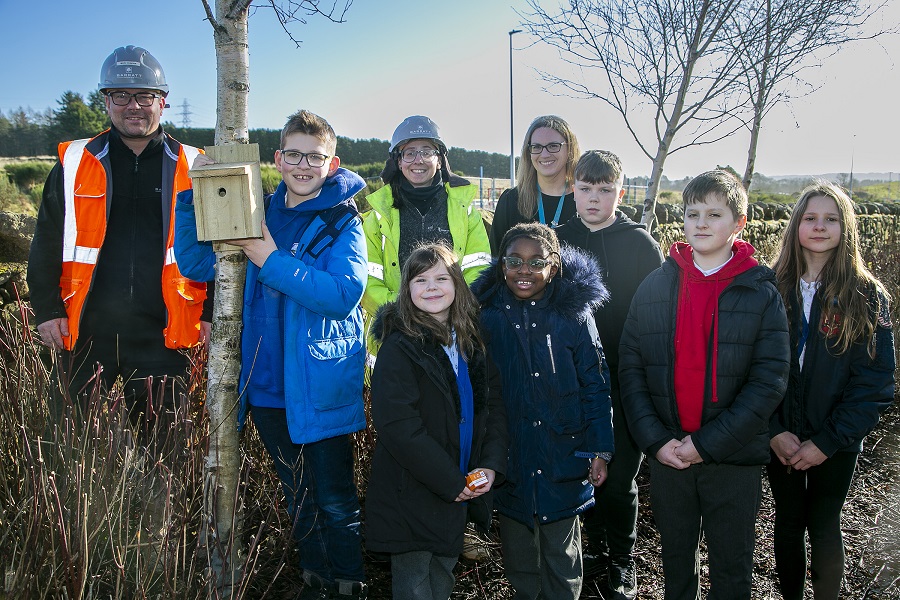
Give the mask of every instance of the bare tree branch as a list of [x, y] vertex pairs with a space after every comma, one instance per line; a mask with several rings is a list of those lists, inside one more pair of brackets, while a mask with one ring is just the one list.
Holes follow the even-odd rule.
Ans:
[[[302, 42], [294, 37], [289, 28], [292, 23], [308, 24], [305, 17], [319, 15], [335, 23], [344, 23], [346, 15], [352, 4], [352, 0], [340, 0], [344, 8], [338, 9], [339, 0], [266, 0], [260, 4], [253, 4], [253, 8], [268, 8], [272, 10], [289, 39], [299, 48]], [[241, 0], [250, 7], [252, 0]]]
[[[553, 10], [545, 9], [543, 0], [528, 0], [529, 13], [520, 13], [525, 28], [534, 36], [558, 50], [561, 60], [575, 67], [583, 76], [577, 81], [545, 71], [542, 75], [550, 90], [561, 89], [578, 97], [601, 100], [620, 114], [627, 129], [643, 153], [654, 162], [644, 219], [652, 217], [653, 205], [666, 158], [671, 153], [693, 146], [715, 143], [747, 125], [741, 117], [747, 103], [739, 83], [741, 62], [734, 49], [734, 31], [729, 25], [741, 0], [565, 0]], [[647, 108], [652, 111], [653, 135], [646, 134]]]
[[735, 33], [732, 37], [736, 52], [742, 63], [742, 85], [752, 104], [753, 117], [748, 124], [751, 135], [743, 181], [745, 188], [749, 189], [754, 170], [760, 132], [764, 118], [775, 105], [809, 93], [818, 88], [803, 80], [804, 72], [821, 66], [825, 59], [838, 52], [843, 45], [849, 42], [872, 39], [896, 29], [879, 28], [874, 31], [864, 32], [862, 27], [886, 4], [885, 0], [872, 5], [858, 0], [820, 0], [813, 2], [798, 0], [743, 0], [729, 25]]

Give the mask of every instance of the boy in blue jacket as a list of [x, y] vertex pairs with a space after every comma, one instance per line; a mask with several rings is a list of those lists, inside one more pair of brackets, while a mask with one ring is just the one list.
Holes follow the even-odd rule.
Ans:
[[[360, 541], [360, 509], [353, 476], [353, 456], [349, 434], [366, 427], [362, 393], [364, 351], [362, 314], [359, 304], [367, 277], [366, 238], [352, 197], [366, 185], [358, 175], [339, 167], [340, 159], [335, 155], [336, 137], [332, 127], [320, 117], [303, 109], [290, 117], [281, 134], [281, 144], [273, 159], [284, 180], [267, 200], [262, 239], [235, 240], [249, 258], [244, 297], [239, 427], [243, 426], [248, 411], [252, 411], [254, 423], [282, 482], [299, 549], [304, 582], [303, 598], [364, 598], [367, 593]], [[211, 244], [197, 242], [192, 193], [181, 194], [176, 209], [176, 257], [186, 276], [202, 281], [213, 279], [215, 259]], [[203, 157], [194, 166], [212, 162]]]

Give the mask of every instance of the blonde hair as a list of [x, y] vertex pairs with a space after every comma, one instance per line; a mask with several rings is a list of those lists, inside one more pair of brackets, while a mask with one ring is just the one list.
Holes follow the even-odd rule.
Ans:
[[861, 256], [856, 219], [852, 201], [842, 189], [828, 181], [816, 180], [801, 192], [784, 233], [779, 254], [774, 264], [778, 287], [790, 315], [791, 299], [799, 295], [799, 281], [808, 268], [800, 243], [799, 228], [811, 198], [823, 196], [835, 201], [840, 222], [841, 233], [838, 245], [833, 251], [818, 276], [820, 284], [818, 296], [821, 300], [821, 311], [826, 322], [834, 322], [836, 315], [840, 322], [837, 337], [832, 346], [838, 354], [844, 353], [856, 342], [864, 340], [868, 346], [870, 356], [874, 358], [874, 335], [882, 298], [889, 300], [889, 294], [866, 267]]
[[516, 183], [518, 195], [518, 209], [522, 216], [531, 219], [537, 210], [538, 189], [537, 172], [531, 161], [529, 147], [533, 133], [540, 128], [549, 128], [561, 134], [564, 139], [566, 154], [566, 180], [570, 183], [574, 183], [574, 171], [577, 160], [580, 155], [580, 149], [576, 136], [566, 121], [560, 117], [553, 115], [538, 116], [531, 124], [525, 136], [521, 151], [518, 174]]

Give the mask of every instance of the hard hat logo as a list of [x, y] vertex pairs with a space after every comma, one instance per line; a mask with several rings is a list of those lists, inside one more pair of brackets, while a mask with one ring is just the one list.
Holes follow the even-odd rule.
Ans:
[[98, 88], [101, 92], [115, 88], [125, 88], [157, 90], [166, 95], [169, 90], [162, 67], [155, 57], [145, 49], [137, 46], [130, 45], [117, 48], [104, 62], [101, 68], [100, 81]]
[[436, 141], [444, 150], [446, 146], [440, 136], [437, 124], [429, 118], [424, 116], [417, 115], [408, 117], [396, 128], [392, 137], [389, 152], [393, 152], [397, 147], [413, 139], [430, 139]]

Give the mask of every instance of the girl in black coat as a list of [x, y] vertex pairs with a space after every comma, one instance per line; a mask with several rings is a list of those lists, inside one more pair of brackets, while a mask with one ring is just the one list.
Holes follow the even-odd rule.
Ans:
[[785, 600], [803, 600], [807, 568], [806, 534], [811, 548], [811, 577], [815, 600], [835, 600], [839, 597], [844, 569], [844, 549], [839, 520], [865, 436], [877, 425], [881, 414], [893, 401], [895, 360], [888, 294], [865, 266], [861, 257], [852, 202], [841, 189], [828, 182], [816, 182], [802, 191], [783, 237], [781, 252], [774, 266], [780, 291], [787, 306], [793, 354], [786, 396], [770, 422], [772, 460], [767, 471], [775, 503], [774, 548], [780, 587]]
[[[367, 545], [370, 550], [392, 554], [393, 598], [448, 599], [454, 584], [453, 569], [463, 548], [463, 536], [468, 519], [486, 531], [491, 519], [490, 491], [506, 465], [507, 439], [505, 414], [499, 392], [499, 376], [486, 356], [478, 327], [478, 308], [452, 251], [439, 243], [415, 248], [404, 266], [397, 301], [384, 306], [376, 317], [372, 333], [382, 344], [372, 378], [372, 418], [378, 435], [366, 501]], [[467, 482], [468, 475], [480, 480]]]

